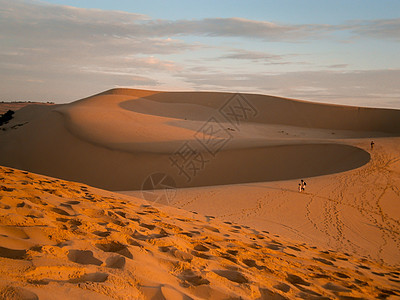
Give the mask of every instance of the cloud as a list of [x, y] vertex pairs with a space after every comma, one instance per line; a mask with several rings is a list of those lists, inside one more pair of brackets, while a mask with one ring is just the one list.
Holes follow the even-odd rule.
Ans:
[[[361, 20], [345, 24], [334, 25], [324, 24], [284, 24], [240, 18], [209, 18], [194, 20], [153, 20], [144, 15], [119, 11], [107, 11], [95, 9], [85, 9], [66, 6], [50, 5], [39, 2], [15, 0], [11, 2], [7, 0], [0, 0], [0, 12], [2, 28], [6, 28], [7, 34], [23, 35], [29, 39], [39, 39], [44, 37], [48, 40], [62, 40], [67, 39], [92, 41], [99, 38], [114, 39], [152, 38], [180, 36], [238, 37], [260, 39], [266, 41], [301, 41], [319, 38], [336, 31], [350, 31], [357, 35], [384, 38], [391, 38], [398, 39], [400, 34], [400, 19], [380, 20], [365, 21]], [[185, 45], [180, 44], [179, 48]]]
[[[153, 73], [173, 72], [180, 70], [181, 66], [170, 60], [162, 59], [157, 55], [169, 55], [199, 48], [199, 45], [191, 45], [177, 39], [163, 37], [143, 36], [138, 37], [134, 35], [138, 23], [147, 20], [146, 16], [124, 12], [83, 9], [65, 6], [47, 5], [39, 2], [25, 1], [10, 1], [0, 0], [0, 69], [2, 92], [1, 96], [10, 98], [17, 93], [31, 99], [32, 95], [40, 94], [33, 90], [36, 82], [36, 89], [46, 94], [51, 89], [57, 99], [69, 100], [118, 85], [133, 86], [156, 86], [160, 84], [159, 77]], [[74, 89], [62, 87], [62, 83], [74, 85]], [[55, 85], [61, 88], [58, 92], [54, 89]], [[88, 91], [82, 93], [86, 85]], [[42, 91], [45, 86], [47, 91]]]
[[161, 36], [170, 35], [201, 35], [213, 37], [237, 37], [254, 38], [272, 41], [297, 41], [306, 38], [314, 37], [318, 34], [327, 31], [332, 26], [326, 25], [288, 25], [275, 23], [264, 21], [259, 21], [240, 18], [207, 18], [198, 20], [183, 20], [171, 21], [159, 20], [146, 22], [143, 28], [148, 33]]
[[279, 55], [265, 52], [257, 51], [252, 51], [244, 49], [233, 49], [229, 51], [229, 52], [218, 57], [216, 60], [226, 59], [248, 61], [259, 64], [261, 63], [265, 65], [291, 65], [295, 64], [298, 65], [311, 64], [306, 62], [301, 61], [297, 61], [291, 60], [295, 57], [301, 56], [299, 55], [293, 54]]
[[394, 19], [360, 20], [351, 21], [346, 24], [333, 25], [327, 24], [284, 24], [238, 18], [208, 18], [197, 20], [179, 20], [173, 21], [159, 20], [144, 22], [139, 33], [157, 36], [192, 35], [200, 35], [214, 37], [236, 37], [252, 39], [260, 39], [264, 41], [273, 41], [294, 42], [310, 40], [322, 38], [329, 38], [329, 35], [335, 32], [348, 31], [358, 36], [369, 38], [391, 39], [395, 41], [400, 41], [400, 18]]
[[22, 71], [12, 68], [4, 70], [6, 72], [0, 72], [0, 81], [2, 84], [0, 99], [6, 101], [23, 100], [46, 101], [53, 101], [63, 103], [73, 101], [119, 86], [149, 86], [156, 87], [161, 83], [153, 76], [145, 76], [134, 74], [110, 74], [99, 72], [86, 72], [79, 70], [67, 70], [54, 68], [45, 72], [41, 72], [38, 68], [33, 68]]
[[[235, 68], [229, 65], [227, 60], [238, 60], [254, 62], [261, 66], [256, 70], [262, 70], [263, 65], [282, 64], [301, 64], [291, 60], [293, 56], [241, 49], [225, 49], [214, 47], [212, 55], [218, 59], [218, 65], [207, 59], [199, 61], [198, 53], [212, 46], [191, 42], [185, 42], [185, 37], [217, 37], [216, 41], [234, 38], [246, 39], [246, 44], [254, 38], [258, 42], [294, 42], [315, 41], [322, 38], [330, 38], [331, 33], [343, 31], [367, 38], [399, 40], [400, 28], [400, 19], [364, 21], [360, 20], [338, 25], [320, 24], [284, 24], [238, 18], [209, 18], [194, 20], [154, 20], [145, 15], [118, 11], [107, 11], [46, 4], [42, 2], [26, 0], [0, 0], [0, 78], [2, 95], [12, 96], [17, 90], [20, 95], [39, 95], [45, 91], [51, 91], [53, 96], [64, 101], [119, 85], [136, 87], [161, 86], [167, 81], [202, 89], [227, 89], [236, 88], [306, 98], [307, 94], [324, 99], [335, 96], [344, 97], [346, 92], [355, 97], [362, 95], [373, 98], [372, 88], [376, 88], [375, 92], [390, 97], [399, 93], [389, 75], [398, 76], [397, 71], [387, 73], [380, 71], [344, 73], [331, 71], [350, 67], [343, 64], [327, 66], [330, 71], [312, 72], [297, 72], [278, 74], [252, 73], [250, 64], [245, 73], [234, 73]], [[210, 72], [210, 68], [225, 66], [230, 72]], [[377, 76], [375, 82], [370, 74]]]
[[256, 51], [251, 51], [243, 49], [234, 49], [229, 53], [222, 56], [219, 58], [226, 59], [248, 60], [250, 60], [256, 62], [262, 61], [265, 62], [270, 63], [280, 61], [285, 57], [282, 55], [277, 55], [269, 53]]
[[339, 26], [345, 30], [350, 30], [354, 34], [358, 36], [374, 38], [385, 39], [389, 39], [395, 41], [400, 41], [400, 18], [395, 19], [383, 19], [364, 21], [354, 21], [347, 25]]
[[335, 64], [326, 66], [328, 68], [338, 69], [341, 68], [345, 68], [349, 66], [348, 64]]
[[236, 73], [188, 73], [180, 75], [183, 80], [193, 85], [194, 88], [202, 90], [221, 90], [232, 91], [232, 87], [235, 87], [235, 91], [266, 93], [272, 95], [278, 95], [286, 97], [315, 101], [357, 105], [367, 105], [386, 107], [396, 107], [400, 109], [400, 87], [396, 78], [400, 78], [400, 69], [393, 70], [376, 70], [344, 72], [332, 71], [313, 71], [291, 72], [276, 74]]

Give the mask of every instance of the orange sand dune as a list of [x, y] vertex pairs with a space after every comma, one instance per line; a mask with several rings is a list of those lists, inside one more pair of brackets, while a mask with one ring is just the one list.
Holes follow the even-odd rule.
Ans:
[[[191, 93], [157, 92], [123, 89], [116, 89], [72, 103], [50, 107], [27, 107], [20, 110], [9, 126], [26, 124], [14, 130], [8, 130], [0, 134], [0, 163], [5, 165], [61, 178], [79, 181], [110, 190], [140, 190], [144, 181], [151, 173], [160, 172], [174, 176], [177, 187], [189, 187], [280, 180], [317, 176], [339, 172], [359, 167], [369, 161], [369, 154], [346, 140], [357, 138], [390, 136], [400, 132], [400, 111], [381, 109], [360, 108], [318, 104], [260, 95], [238, 95], [226, 93]], [[187, 144], [202, 155], [201, 168], [189, 181], [171, 161], [171, 155]], [[238, 103], [246, 106], [242, 119], [225, 118]], [[207, 141], [220, 139], [222, 148], [207, 153], [208, 148], [203, 146]], [[205, 126], [212, 124], [216, 132], [207, 132]]]
[[[362, 255], [382, 265], [400, 266], [400, 213], [398, 204], [400, 200], [400, 110], [394, 110], [327, 105], [262, 95], [221, 93], [183, 92], [162, 92], [126, 89], [114, 89], [68, 104], [51, 106], [31, 105], [17, 111], [14, 119], [2, 127], [0, 134], [0, 164], [54, 177], [81, 182], [100, 188], [124, 193], [232, 221], [321, 247], [356, 255]], [[300, 193], [297, 186], [301, 178], [307, 181], [306, 191]], [[155, 182], [155, 178], [166, 178], [166, 181]], [[375, 143], [374, 150], [369, 146], [372, 139]]]
[[0, 299], [7, 299], [240, 299], [386, 299], [400, 297], [399, 281], [400, 271], [396, 268], [384, 266], [364, 258], [288, 240], [261, 230], [228, 221], [222, 222], [211, 216], [204, 216], [163, 206], [155, 207], [142, 200], [93, 188], [83, 184], [65, 181], [0, 166]]

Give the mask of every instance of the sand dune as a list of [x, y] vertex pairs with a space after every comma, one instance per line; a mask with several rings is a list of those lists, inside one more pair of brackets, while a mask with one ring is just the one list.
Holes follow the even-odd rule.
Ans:
[[[238, 297], [245, 299], [386, 298], [399, 296], [400, 236], [400, 111], [328, 105], [261, 95], [221, 93], [165, 92], [124, 89], [115, 89], [68, 104], [50, 106], [30, 105], [17, 111], [14, 118], [0, 130], [0, 165], [50, 176], [46, 177], [1, 167], [0, 259], [2, 263], [0, 295], [15, 295], [19, 299], [47, 299], [50, 289], [57, 298], [152, 299], [224, 299]], [[306, 191], [300, 193], [297, 188], [300, 178], [307, 181]], [[96, 188], [121, 192], [114, 194]], [[373, 150], [370, 145], [372, 139], [376, 143]], [[65, 182], [60, 179], [83, 183]]]
[[[300, 180], [288, 180], [273, 182], [204, 187], [200, 188], [179, 189], [175, 195], [169, 199], [162, 197], [164, 190], [156, 192], [151, 196], [159, 202], [188, 210], [196, 211], [203, 214], [210, 214], [220, 218], [248, 225], [261, 230], [267, 230], [286, 237], [345, 252], [364, 255], [383, 264], [400, 265], [400, 194], [400, 138], [381, 138], [374, 141], [376, 145], [371, 154], [371, 161], [362, 167], [349, 171], [306, 179], [307, 185], [305, 193], [298, 193], [297, 186]], [[359, 140], [355, 145], [369, 149], [369, 141]], [[143, 197], [141, 190], [133, 192], [124, 192], [125, 194]]]
[[[0, 161], [3, 165], [20, 168], [55, 177], [83, 182], [111, 190], [139, 190], [149, 175], [159, 171], [174, 176], [177, 187], [189, 187], [280, 180], [316, 176], [344, 171], [362, 166], [369, 161], [369, 154], [344, 140], [369, 137], [391, 136], [400, 131], [400, 111], [381, 109], [360, 108], [318, 104], [260, 95], [240, 95], [225, 93], [166, 93], [124, 89], [116, 89], [69, 104], [46, 107], [27, 107], [20, 110], [9, 126], [24, 124], [16, 130], [8, 130], [0, 135]], [[189, 144], [193, 151], [201, 151], [201, 160], [191, 172], [193, 176], [184, 176], [177, 166], [171, 163], [172, 155]], [[232, 116], [232, 111], [238, 104], [244, 106], [241, 117]], [[219, 142], [223, 147], [210, 149], [209, 142]]]
[[205, 299], [327, 299], [384, 298], [400, 296], [399, 281], [400, 271], [396, 268], [384, 266], [364, 258], [288, 240], [275, 235], [240, 224], [227, 221], [223, 222], [212, 217], [161, 206], [155, 208], [147, 202], [139, 199], [96, 189], [79, 183], [69, 182], [8, 168], [0, 167], [1, 184], [0, 231], [0, 299]]

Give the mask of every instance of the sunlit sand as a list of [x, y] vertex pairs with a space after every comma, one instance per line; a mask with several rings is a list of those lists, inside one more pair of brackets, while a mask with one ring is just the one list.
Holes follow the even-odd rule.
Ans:
[[[209, 299], [252, 299], [383, 298], [400, 296], [400, 205], [400, 110], [327, 105], [263, 95], [201, 92], [164, 92], [124, 89], [115, 89], [65, 105], [29, 105], [18, 110], [11, 121], [1, 127], [0, 136], [0, 222], [0, 297], [14, 299]], [[307, 184], [304, 191], [299, 192], [298, 185], [302, 178]]]

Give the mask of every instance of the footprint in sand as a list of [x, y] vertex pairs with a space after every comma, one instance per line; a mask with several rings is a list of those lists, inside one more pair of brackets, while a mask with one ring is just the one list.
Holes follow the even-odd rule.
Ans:
[[143, 245], [142, 245], [136, 241], [132, 239], [130, 239], [127, 241], [129, 245], [137, 247], [143, 248]]
[[102, 263], [102, 261], [98, 259], [93, 256], [93, 252], [89, 250], [69, 250], [67, 255], [69, 260], [73, 262], [85, 265], [95, 265], [100, 266]]
[[80, 204], [80, 201], [70, 200], [72, 201], [67, 201], [66, 204], [72, 205], [76, 205]]
[[16, 207], [18, 208], [22, 208], [24, 207], [28, 209], [32, 208], [32, 206], [28, 204], [25, 203], [25, 202], [22, 202], [18, 203]]
[[315, 258], [314, 256], [313, 260], [320, 262], [326, 265], [333, 266], [335, 265], [330, 261], [322, 258]]
[[141, 223], [140, 226], [146, 228], [150, 230], [154, 230], [156, 227], [155, 225], [149, 224]]
[[324, 285], [323, 284], [323, 288], [336, 292], [350, 292], [351, 290], [334, 283], [330, 282], [328, 283]]
[[71, 216], [69, 213], [64, 210], [63, 210], [59, 208], [55, 207], [56, 208], [51, 208], [51, 212], [52, 211], [58, 214], [65, 216]]
[[351, 277], [343, 273], [337, 272], [333, 273], [338, 277], [343, 279], [347, 279]]
[[220, 232], [219, 229], [216, 228], [211, 226], [206, 225], [205, 227], [204, 225], [204, 228], [209, 230], [213, 232], [219, 233]]
[[174, 256], [174, 257], [182, 261], [189, 262], [191, 262], [193, 259], [193, 255], [189, 254], [191, 253], [184, 252], [180, 250], [176, 249], [174, 249], [169, 252]]
[[110, 268], [119, 269], [123, 269], [126, 263], [126, 261], [125, 257], [121, 256], [117, 255], [119, 256], [112, 256], [106, 259], [106, 266]]
[[216, 249], [220, 249], [221, 247], [214, 243], [206, 241], [205, 243], [211, 247], [211, 248]]
[[78, 278], [76, 278], [68, 280], [68, 282], [73, 283], [95, 282], [105, 282], [108, 278], [109, 275], [106, 273], [96, 272], [98, 273], [92, 273], [86, 274]]
[[195, 235], [193, 233], [189, 232], [182, 232], [179, 234], [185, 235], [189, 237], [193, 237]]
[[194, 250], [190, 253], [193, 255], [199, 258], [205, 259], [209, 260], [207, 259], [210, 259], [210, 256], [205, 254], [201, 252], [198, 252]]
[[230, 250], [232, 249], [226, 251], [226, 252], [234, 256], [236, 256], [238, 254], [238, 250]]
[[231, 255], [224, 253], [223, 253], [219, 255], [220, 257], [228, 260], [236, 264], [238, 264], [238, 260], [234, 257]]
[[194, 248], [196, 251], [204, 252], [208, 252], [210, 249], [205, 246], [201, 244], [196, 245]]
[[299, 285], [310, 286], [310, 283], [305, 281], [301, 277], [297, 275], [291, 274], [288, 273], [287, 276], [286, 280], [290, 283], [294, 285]]
[[170, 249], [171, 251], [170, 246], [159, 246], [158, 248], [160, 252], [161, 252], [165, 253], [170, 251]]
[[280, 283], [276, 285], [273, 287], [285, 293], [289, 292], [291, 288], [290, 287], [290, 286], [284, 283]]
[[115, 213], [124, 218], [126, 218], [126, 213], [121, 211], [115, 211]]
[[184, 270], [178, 277], [182, 280], [184, 281], [184, 285], [189, 286], [191, 285], [196, 286], [203, 285], [207, 285], [211, 282], [190, 270]]
[[284, 249], [285, 248], [280, 245], [275, 243], [268, 243], [266, 246], [267, 248], [272, 250], [276, 250], [276, 251]]
[[295, 251], [301, 252], [302, 250], [296, 247], [292, 246], [289, 246], [287, 247]]
[[241, 273], [237, 271], [233, 270], [214, 270], [213, 272], [220, 276], [225, 278], [233, 282], [241, 284], [245, 283], [249, 283], [249, 280]]
[[5, 186], [0, 186], [0, 191], [11, 192], [15, 190], [14, 188], [10, 188]]
[[3, 203], [0, 203], [0, 209], [2, 209], [7, 210], [11, 208], [12, 207]]
[[111, 242], [103, 243], [96, 244], [97, 248], [105, 252], [112, 252], [117, 253], [126, 257], [130, 259], [133, 259], [133, 256], [128, 249], [128, 246], [122, 244], [118, 242], [112, 241]]
[[255, 260], [251, 259], [244, 259], [242, 260], [245, 265], [251, 268], [253, 268], [253, 267], [259, 270], [267, 269], [267, 267], [260, 265], [257, 264]]
[[92, 232], [92, 233], [100, 237], [107, 237], [112, 233], [109, 231], [96, 231]]

